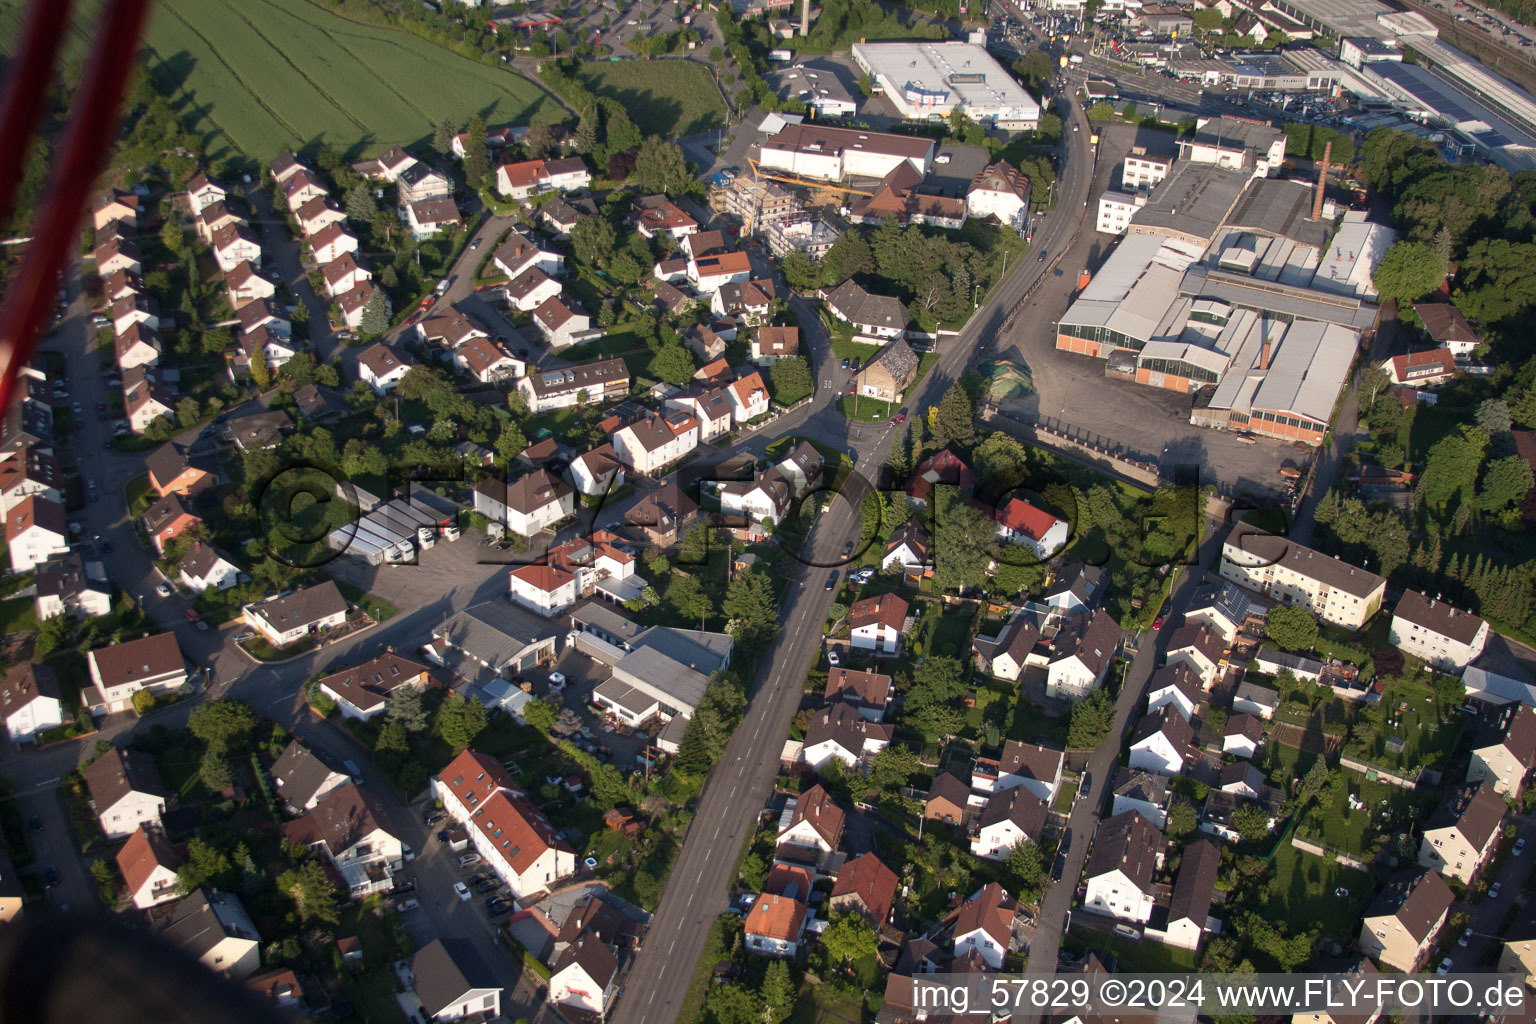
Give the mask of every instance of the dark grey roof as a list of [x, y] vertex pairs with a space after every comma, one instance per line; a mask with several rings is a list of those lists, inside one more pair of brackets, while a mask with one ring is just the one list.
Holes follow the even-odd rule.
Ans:
[[1164, 845], [1163, 835], [1138, 813], [1127, 811], [1105, 820], [1100, 826], [1083, 871], [1084, 879], [1092, 879], [1116, 870], [1122, 871], [1141, 891], [1149, 891], [1158, 856]]
[[98, 813], [104, 813], [126, 796], [136, 792], [164, 798], [165, 790], [156, 764], [151, 754], [133, 750], [123, 750], [113, 747], [98, 757], [89, 765], [80, 769], [80, 773]]
[[1272, 236], [1282, 237], [1320, 249], [1327, 243], [1330, 231], [1325, 221], [1309, 219], [1314, 196], [1312, 183], [1265, 178], [1252, 178], [1226, 222], [1226, 228]]
[[175, 904], [161, 932], [161, 937], [195, 957], [201, 957], [230, 937], [259, 941], [259, 936], [243, 906], [234, 895], [202, 887]]
[[1484, 623], [1483, 619], [1472, 613], [1460, 610], [1446, 602], [1434, 599], [1414, 590], [1405, 590], [1393, 611], [1394, 616], [1402, 618], [1411, 623], [1465, 645], [1470, 645]]
[[292, 740], [272, 765], [271, 777], [284, 801], [298, 808], [305, 807], [331, 775], [337, 774], [297, 740]]
[[1424, 827], [1426, 831], [1454, 826], [1475, 850], [1480, 850], [1502, 822], [1509, 809], [1502, 798], [1495, 793], [1491, 784], [1485, 780], [1452, 789], [1426, 821]]
[[1380, 576], [1303, 546], [1288, 538], [1280, 537], [1244, 523], [1239, 523], [1230, 533], [1226, 544], [1242, 551], [1253, 558], [1279, 564], [1293, 571], [1362, 599], [1384, 586], [1385, 580]]
[[1181, 754], [1187, 752], [1194, 738], [1193, 729], [1178, 710], [1171, 705], [1165, 705], [1158, 710], [1141, 718], [1132, 734], [1131, 742], [1133, 746], [1159, 732], [1163, 733]]
[[1239, 586], [1227, 580], [1217, 583], [1208, 584], [1198, 589], [1186, 615], [1211, 609], [1218, 612], [1235, 626], [1241, 625], [1246, 618], [1253, 603]]
[[603, 602], [593, 599], [574, 607], [570, 613], [573, 624], [590, 624], [612, 635], [631, 642], [642, 630], [635, 622]]
[[330, 616], [347, 611], [348, 603], [333, 580], [327, 580], [319, 584], [298, 589], [284, 596], [252, 606], [251, 610], [267, 622], [277, 632], [284, 633], [301, 626], [308, 626]]
[[195, 541], [186, 551], [177, 566], [191, 578], [203, 579], [219, 560], [230, 562], [212, 547], [200, 541]]
[[441, 637], [485, 664], [498, 667], [512, 661], [530, 646], [554, 637], [555, 631], [551, 621], [522, 610], [508, 600], [492, 600], [466, 608], [434, 632], [434, 636]]
[[986, 827], [1006, 821], [1010, 821], [1021, 830], [1028, 839], [1033, 841], [1038, 839], [1048, 814], [1047, 806], [1027, 787], [1019, 786], [1000, 793], [993, 794], [984, 806], [978, 820], [980, 827]]
[[1392, 916], [1414, 939], [1416, 943], [1422, 943], [1428, 938], [1434, 925], [1453, 903], [1453, 894], [1435, 871], [1416, 869], [1399, 873], [1380, 891], [1366, 911], [1364, 917]]
[[1054, 583], [1044, 596], [1047, 603], [1051, 598], [1070, 593], [1081, 603], [1090, 607], [1096, 604], [1107, 582], [1107, 576], [1101, 567], [1079, 563], [1071, 563], [1061, 568]]
[[1182, 160], [1176, 162], [1172, 171], [1153, 191], [1146, 205], [1137, 211], [1132, 218], [1132, 228], [1147, 228], [1159, 233], [1170, 232], [1209, 240], [1229, 215], [1251, 176], [1246, 172], [1226, 169], [1212, 164], [1200, 164]]
[[1167, 801], [1170, 790], [1168, 780], [1162, 776], [1121, 767], [1116, 772], [1114, 795], [1155, 805], [1160, 807]]
[[415, 990], [429, 1019], [451, 1006], [475, 989], [501, 989], [493, 973], [469, 940], [461, 938], [439, 938], [418, 950], [411, 958], [410, 969], [415, 981]]
[[829, 291], [824, 292], [824, 301], [846, 320], [852, 323], [890, 329], [904, 329], [910, 318], [906, 307], [899, 299], [871, 294], [851, 278]]
[[1209, 841], [1201, 840], [1184, 847], [1179, 873], [1170, 898], [1168, 920], [1174, 922], [1187, 919], [1197, 926], [1203, 928], [1208, 917], [1221, 860], [1220, 853]]

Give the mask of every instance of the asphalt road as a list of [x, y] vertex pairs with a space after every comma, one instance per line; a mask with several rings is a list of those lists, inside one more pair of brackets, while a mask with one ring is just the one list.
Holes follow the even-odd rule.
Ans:
[[[768, 669], [750, 699], [742, 724], [738, 727], [707, 784], [642, 949], [628, 975], [625, 990], [612, 1016], [616, 1024], [658, 1024], [676, 1019], [714, 919], [724, 908], [737, 853], [750, 834], [775, 777], [783, 742], [799, 702], [805, 674], [818, 656], [822, 623], [833, 596], [820, 585], [826, 569], [806, 567], [792, 583], [782, 609], [784, 628], [761, 663]], [[1043, 263], [1033, 254], [1012, 272], [953, 341], [945, 342], [937, 365], [906, 405], [916, 411], [937, 404], [945, 389], [962, 373], [981, 339], [994, 337], [1000, 324], [1075, 237], [1084, 212], [1092, 166], [1087, 125], [1075, 104], [1068, 120], [1083, 130], [1066, 133], [1059, 211], [1036, 231], [1036, 250], [1049, 254]], [[863, 435], [834, 412], [806, 423], [798, 432], [819, 438], [842, 435], [841, 447], [855, 455], [857, 467], [882, 465], [894, 432], [889, 425], [875, 425], [873, 436]], [[856, 540], [861, 529], [855, 502], [836, 502], [809, 537], [814, 562], [835, 564], [843, 543]], [[811, 320], [796, 311], [804, 329]]]

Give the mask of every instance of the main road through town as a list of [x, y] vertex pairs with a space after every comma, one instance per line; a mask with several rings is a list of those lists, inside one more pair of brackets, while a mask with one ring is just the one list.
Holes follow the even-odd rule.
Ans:
[[[821, 584], [846, 543], [857, 540], [861, 528], [856, 502], [836, 501], [808, 538], [810, 556], [782, 604], [782, 630], [763, 660], [764, 669], [740, 724], [707, 782], [642, 949], [629, 973], [613, 1017], [615, 1024], [661, 1024], [677, 1019], [714, 918], [723, 911], [737, 856], [752, 831], [775, 778], [782, 747], [801, 696], [805, 676], [819, 653], [822, 628], [833, 595]], [[963, 372], [974, 353], [991, 345], [1005, 318], [1043, 277], [1057, 270], [1055, 260], [1070, 248], [1083, 224], [1094, 161], [1088, 125], [1079, 106], [1066, 100], [1057, 208], [1036, 229], [1032, 251], [973, 316], [958, 337], [942, 344], [938, 364], [906, 405], [913, 416], [938, 403], [945, 389]], [[895, 433], [889, 426], [879, 429], [807, 422], [800, 433], [819, 438], [831, 431], [843, 431], [844, 444], [871, 486]], [[827, 409], [816, 418], [842, 417], [834, 409]]]

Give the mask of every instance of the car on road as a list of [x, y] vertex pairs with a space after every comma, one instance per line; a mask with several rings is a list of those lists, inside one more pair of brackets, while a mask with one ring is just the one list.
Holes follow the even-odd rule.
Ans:
[[206, 620], [198, 619], [195, 622], [195, 627], [200, 631], [209, 631], [211, 628]]
[[1079, 124], [1074, 123], [1071, 130], [1075, 133], [1079, 131]]
[[60, 885], [60, 878], [55, 868], [51, 866], [45, 868], [44, 874], [45, 888], [52, 888]]
[[1512, 855], [1518, 857], [1522, 855], [1525, 847], [1525, 838], [1518, 838], [1515, 843], [1512, 850]]
[[1469, 946], [1473, 933], [1472, 927], [1467, 927], [1457, 941], [1458, 946], [1465, 948]]
[[1436, 973], [1442, 975], [1448, 974], [1452, 968], [1453, 965], [1451, 957], [1444, 957], [1436, 969]]
[[854, 542], [851, 541], [846, 543], [843, 548], [841, 557], [845, 560], [850, 556], [854, 548]]
[[1089, 795], [1091, 791], [1092, 781], [1091, 773], [1085, 771], [1081, 778], [1078, 793], [1078, 797], [1085, 797]]
[[394, 885], [391, 891], [395, 894], [404, 894], [414, 892], [417, 884], [413, 881], [403, 881]]
[[1063, 875], [1065, 863], [1065, 856], [1058, 853], [1053, 862], [1050, 877], [1053, 882], [1059, 882]]
[[446, 816], [445, 812], [433, 810], [427, 813], [424, 817], [424, 824], [430, 826], [444, 819]]
[[1488, 893], [1488, 899], [1497, 899], [1501, 892], [1501, 883], [1495, 880], [1490, 887]]
[[170, 597], [172, 592], [170, 587], [165, 583], [161, 583], [155, 587], [156, 592], [160, 597], [165, 598]]
[[1044, 262], [1046, 258], [1046, 253], [1041, 252], [1037, 258], [1037, 262]]
[[420, 904], [417, 898], [412, 897], [395, 902], [395, 909], [399, 912], [403, 912], [419, 908]]
[[89, 501], [93, 503], [99, 501], [99, 496], [97, 490], [89, 490], [87, 496]]
[[477, 237], [471, 241], [469, 248], [473, 251], [478, 249], [481, 243], [482, 239]]
[[834, 571], [829, 576], [825, 585], [825, 589], [829, 591], [833, 590], [836, 586], [838, 582], [839, 574]]
[[186, 608], [183, 613], [185, 619], [190, 622], [196, 621], [198, 617], [196, 611], [191, 608]]
[[71, 407], [73, 412], [76, 416], [80, 416], [83, 412], [83, 408], [80, 402], [74, 402]]
[[891, 420], [892, 425], [897, 426], [901, 425], [906, 420], [906, 413], [900, 413]]
[[44, 825], [42, 819], [36, 815], [29, 819], [28, 826], [33, 833], [41, 834], [44, 830]]
[[453, 886], [455, 892], [459, 899], [466, 902], [473, 897], [468, 887], [461, 881], [456, 881]]
[[849, 360], [845, 358], [841, 360], [841, 369], [845, 370], [849, 369]]

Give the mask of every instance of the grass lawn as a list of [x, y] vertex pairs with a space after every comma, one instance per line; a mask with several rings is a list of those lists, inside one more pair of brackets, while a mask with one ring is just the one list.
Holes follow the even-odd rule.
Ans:
[[[1321, 841], [1328, 846], [1356, 854], [1368, 851], [1375, 837], [1382, 834], [1410, 829], [1419, 815], [1413, 793], [1398, 787], [1365, 779], [1356, 772], [1344, 769], [1348, 786], [1341, 789], [1337, 801], [1309, 812], [1303, 836], [1315, 836], [1319, 817], [1321, 821]], [[1347, 801], [1351, 792], [1364, 804], [1364, 809], [1351, 809]], [[1431, 792], [1424, 799], [1430, 804], [1438, 798]]]
[[24, 597], [0, 601], [0, 634], [34, 631], [39, 627], [33, 598]]
[[309, 651], [314, 647], [313, 639], [306, 637], [280, 650], [275, 648], [258, 634], [239, 644], [248, 654], [260, 661], [278, 661], [287, 659]]
[[847, 418], [856, 422], [875, 423], [883, 422], [893, 418], [897, 408], [891, 403], [870, 398], [844, 395], [837, 400], [837, 408]]
[[389, 602], [383, 600], [351, 584], [337, 580], [337, 587], [348, 601], [357, 606], [377, 622], [381, 623], [398, 614], [398, 608]]
[[1068, 780], [1064, 780], [1057, 793], [1052, 805], [1054, 811], [1065, 814], [1069, 814], [1077, 795], [1078, 789], [1078, 783]]
[[[1299, 850], [1286, 841], [1280, 844], [1274, 858], [1275, 874], [1267, 883], [1271, 896], [1268, 915], [1283, 916], [1293, 933], [1319, 924], [1326, 935], [1344, 941], [1358, 932], [1359, 922], [1370, 897], [1373, 881], [1369, 874]], [[1335, 890], [1348, 889], [1349, 895], [1345, 897], [1335, 896]]]
[[[205, 139], [209, 158], [225, 156], [230, 147], [258, 160], [273, 157], [279, 150], [323, 139], [351, 157], [381, 150], [393, 143], [410, 144], [430, 140], [435, 125], [445, 117], [462, 120], [466, 111], [476, 111], [489, 123], [526, 123], [533, 112], [555, 106], [531, 83], [514, 71], [476, 62], [405, 31], [350, 21], [324, 5], [298, 0], [265, 0], [257, 5], [230, 0], [168, 0], [155, 6], [147, 32], [148, 66], [155, 81], [194, 122], [188, 128]], [[411, 88], [407, 83], [431, 81], [431, 89]]]
[[1067, 720], [1048, 717], [1041, 706], [1025, 701], [1020, 701], [1015, 705], [1006, 738], [1033, 743], [1048, 741], [1065, 746], [1068, 729]]
[[360, 1019], [373, 1024], [405, 1024], [407, 1019], [395, 997], [394, 972], [388, 968], [381, 968], [364, 974], [344, 973], [344, 985], [359, 1014]]
[[156, 756], [156, 766], [167, 789], [179, 795], [183, 801], [197, 802], [202, 800], [205, 794], [199, 775], [199, 757], [191, 747], [178, 746], [163, 751]]
[[125, 488], [125, 495], [130, 516], [137, 518], [147, 509], [154, 499], [147, 472], [130, 480]]
[[1074, 925], [1063, 940], [1063, 947], [1079, 951], [1093, 951], [1102, 955], [1107, 953], [1115, 957], [1118, 962], [1117, 970], [1124, 972], [1165, 973], [1184, 973], [1196, 971], [1200, 962], [1200, 953], [1166, 946], [1154, 941], [1140, 942], [1119, 937], [1109, 932], [1100, 932]]
[[956, 612], [938, 612], [938, 604], [930, 604], [916, 626], [912, 639], [922, 641], [924, 654], [928, 656], [949, 656], [963, 659], [968, 648], [970, 623], [972, 616], [969, 610]]
[[593, 93], [620, 101], [642, 134], [673, 138], [716, 127], [724, 122], [725, 109], [723, 101], [709, 73], [702, 65], [682, 60], [630, 61], [616, 63], [598, 62], [584, 64], [577, 77]]

